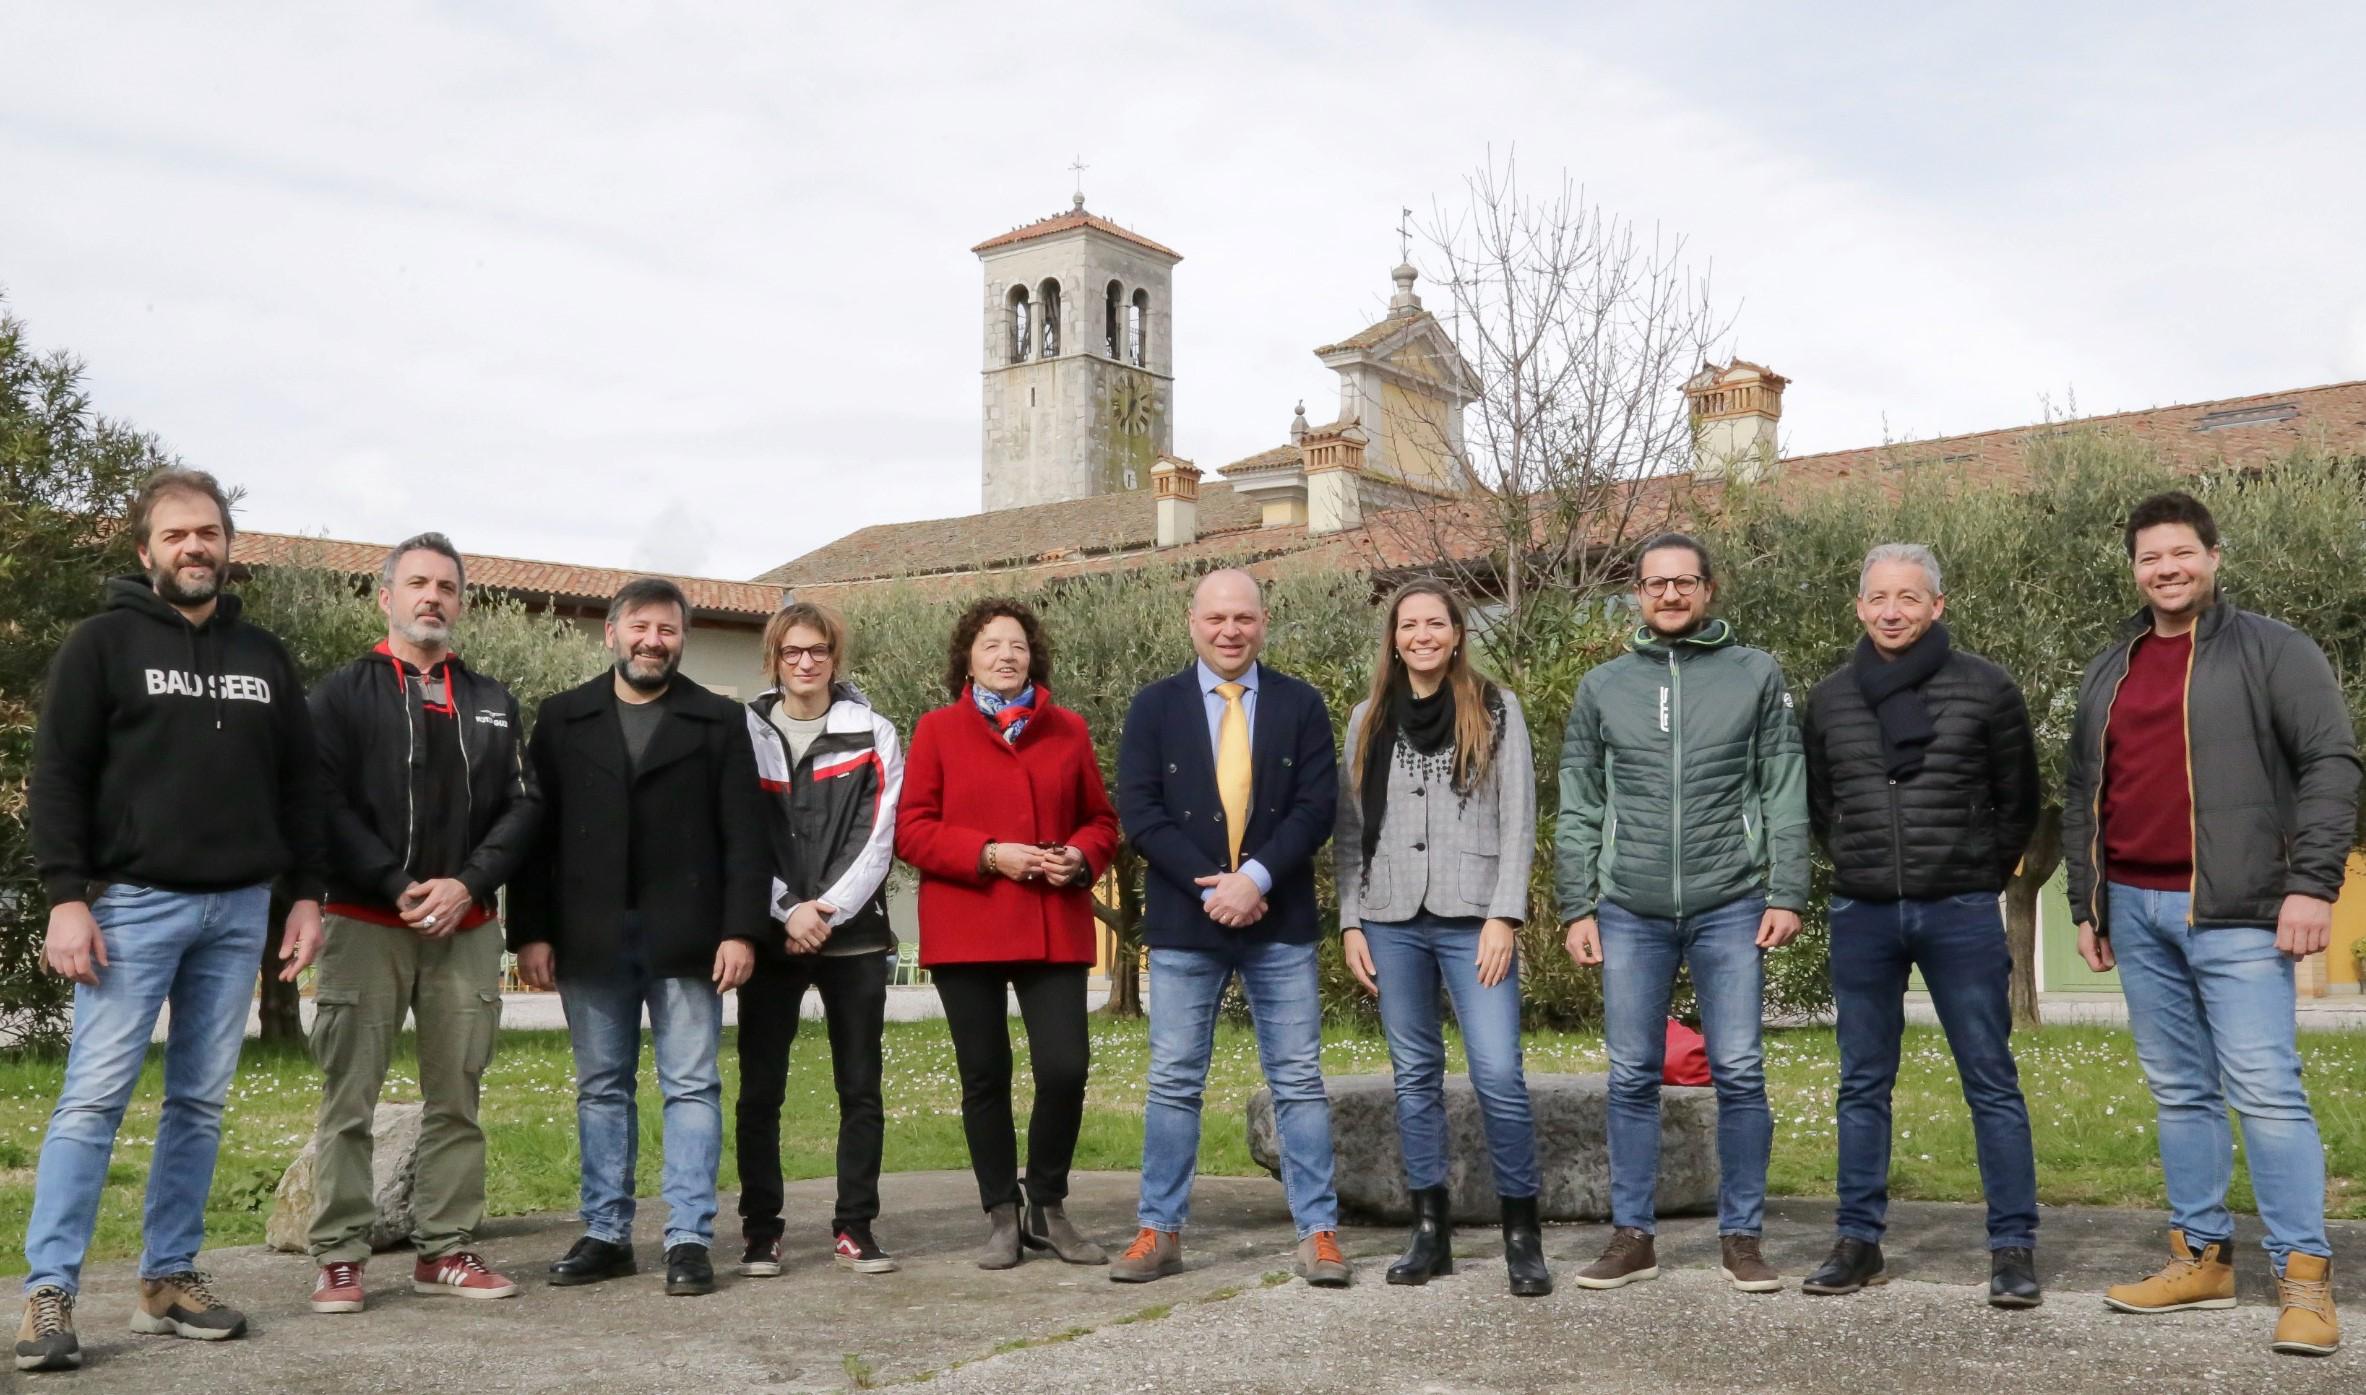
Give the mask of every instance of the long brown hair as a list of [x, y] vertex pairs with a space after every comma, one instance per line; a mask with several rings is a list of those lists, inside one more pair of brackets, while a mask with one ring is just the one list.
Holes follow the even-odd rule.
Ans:
[[1453, 767], [1453, 783], [1458, 792], [1474, 790], [1489, 774], [1495, 751], [1494, 717], [1486, 697], [1492, 684], [1471, 664], [1467, 608], [1453, 590], [1442, 582], [1424, 578], [1405, 583], [1390, 598], [1380, 631], [1380, 657], [1375, 666], [1365, 717], [1355, 734], [1351, 775], [1360, 793], [1374, 731], [1389, 703], [1396, 684], [1410, 684], [1410, 679], [1393, 639], [1402, 605], [1413, 596], [1434, 596], [1444, 604], [1456, 637], [1443, 682], [1453, 690], [1456, 708]]

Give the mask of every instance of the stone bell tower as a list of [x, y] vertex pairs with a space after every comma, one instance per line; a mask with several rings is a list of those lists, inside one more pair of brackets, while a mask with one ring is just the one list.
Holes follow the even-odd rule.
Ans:
[[1151, 489], [1153, 466], [1173, 448], [1172, 273], [1180, 254], [1088, 211], [1079, 192], [1069, 210], [989, 239], [972, 248], [983, 268], [982, 506], [986, 512], [1093, 495]]

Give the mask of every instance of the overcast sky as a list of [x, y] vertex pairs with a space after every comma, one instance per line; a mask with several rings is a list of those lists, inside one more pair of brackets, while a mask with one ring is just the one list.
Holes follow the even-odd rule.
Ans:
[[1784, 444], [1796, 452], [2016, 424], [2074, 404], [2081, 414], [2366, 378], [2365, 6], [1992, 5], [1928, 6], [1633, 5], [1149, 4], [208, 4], [23, 0], [0, 9], [0, 289], [39, 343], [85, 356], [100, 405], [248, 490], [244, 526], [379, 541], [438, 526], [473, 551], [745, 577], [865, 524], [975, 511], [978, 495], [979, 239], [1066, 208], [1077, 154], [1092, 209], [1176, 248], [1176, 451], [1212, 468], [1280, 441], [1298, 397], [1320, 418], [1337, 382], [1308, 352], [1384, 310], [1398, 208], [1452, 196], [1489, 149], [1515, 146], [1531, 180], [1567, 169], [1607, 209], [1685, 234], [1737, 324], [1736, 349], [1789, 375]]

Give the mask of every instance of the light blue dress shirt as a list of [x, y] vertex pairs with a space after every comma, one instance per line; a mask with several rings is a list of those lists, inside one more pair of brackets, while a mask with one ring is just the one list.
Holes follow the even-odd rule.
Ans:
[[[1225, 698], [1215, 690], [1226, 680], [1210, 668], [1203, 659], [1196, 662], [1197, 679], [1202, 689], [1209, 734], [1209, 750], [1212, 764], [1220, 746], [1221, 726], [1227, 705]], [[1253, 747], [1261, 666], [1253, 661], [1247, 671], [1236, 680], [1246, 689], [1240, 698]], [[1272, 876], [1261, 863], [1252, 858], [1237, 869], [1256, 884], [1261, 895], [1271, 894]], [[1202, 894], [1203, 903], [1212, 894], [1213, 888], [1203, 888]]]

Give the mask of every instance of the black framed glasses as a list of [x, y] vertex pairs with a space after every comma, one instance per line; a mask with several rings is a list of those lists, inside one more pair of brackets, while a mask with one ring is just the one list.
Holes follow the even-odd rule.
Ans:
[[809, 658], [818, 663], [826, 663], [831, 659], [832, 649], [828, 643], [807, 646], [781, 645], [777, 651], [778, 657], [783, 663], [794, 666]]
[[1677, 576], [1658, 576], [1642, 578], [1638, 583], [1638, 590], [1648, 597], [1660, 598], [1672, 593], [1679, 597], [1689, 597], [1695, 594], [1706, 579], [1696, 573]]

